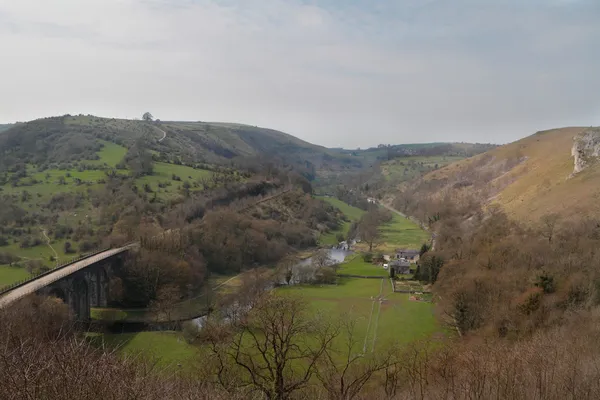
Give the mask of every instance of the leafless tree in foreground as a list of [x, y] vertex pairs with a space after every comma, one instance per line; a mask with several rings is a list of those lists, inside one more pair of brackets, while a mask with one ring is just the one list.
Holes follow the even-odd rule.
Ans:
[[337, 326], [318, 314], [309, 311], [307, 303], [302, 298], [267, 293], [258, 300], [251, 311], [235, 326], [230, 327], [235, 332], [229, 332], [221, 324], [207, 325], [205, 336], [213, 351], [213, 360], [219, 382], [230, 389], [234, 387], [249, 387], [252, 391], [261, 393], [268, 399], [279, 400], [288, 399], [295, 393], [305, 388], [317, 371], [317, 363], [331, 347], [334, 340], [341, 333]]
[[380, 371], [392, 368], [396, 362], [394, 349], [387, 348], [382, 352], [363, 354], [361, 350], [361, 338], [358, 334], [357, 319], [346, 316], [340, 320], [340, 335], [336, 345], [326, 348], [323, 356], [319, 361], [316, 375], [327, 392], [329, 399], [342, 400], [350, 400], [356, 398], [374, 375]]

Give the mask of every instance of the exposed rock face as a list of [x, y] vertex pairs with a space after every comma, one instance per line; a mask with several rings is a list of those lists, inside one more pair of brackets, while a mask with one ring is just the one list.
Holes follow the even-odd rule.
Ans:
[[572, 155], [574, 158], [574, 168], [573, 175], [580, 172], [590, 165], [600, 161], [600, 128], [589, 128], [574, 138], [574, 144], [572, 148]]

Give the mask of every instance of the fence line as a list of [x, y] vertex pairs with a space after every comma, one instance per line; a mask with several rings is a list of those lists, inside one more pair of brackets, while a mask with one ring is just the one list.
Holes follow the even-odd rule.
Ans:
[[[89, 253], [83, 254], [76, 258], [73, 258], [69, 261], [63, 263], [56, 267], [44, 272], [37, 274], [32, 274], [29, 278], [15, 282], [9, 285], [0, 288], [0, 296], [6, 293], [24, 285], [41, 277], [55, 272], [68, 266], [80, 261], [94, 256], [112, 249], [110, 247], [102, 249]], [[121, 247], [124, 248], [132, 245], [136, 242], [131, 242]]]

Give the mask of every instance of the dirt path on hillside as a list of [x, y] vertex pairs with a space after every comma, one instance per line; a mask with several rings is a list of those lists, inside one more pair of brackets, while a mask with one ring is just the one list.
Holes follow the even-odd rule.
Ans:
[[55, 256], [55, 260], [57, 266], [59, 262], [59, 258], [58, 254], [51, 244], [51, 241], [47, 234], [45, 229], [41, 229], [44, 236], [47, 242], [47, 244], [51, 249], [53, 252]]
[[158, 130], [163, 134], [163, 137], [158, 140], [158, 142], [162, 142], [166, 137], [167, 133], [163, 130], [157, 127], [154, 127]]

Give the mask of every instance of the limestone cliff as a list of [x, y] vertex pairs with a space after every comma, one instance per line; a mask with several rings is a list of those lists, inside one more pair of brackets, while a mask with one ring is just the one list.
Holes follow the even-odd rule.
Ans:
[[574, 137], [574, 142], [571, 153], [574, 158], [574, 166], [573, 175], [577, 174], [589, 166], [599, 161], [600, 159], [600, 128], [589, 128], [578, 135]]

